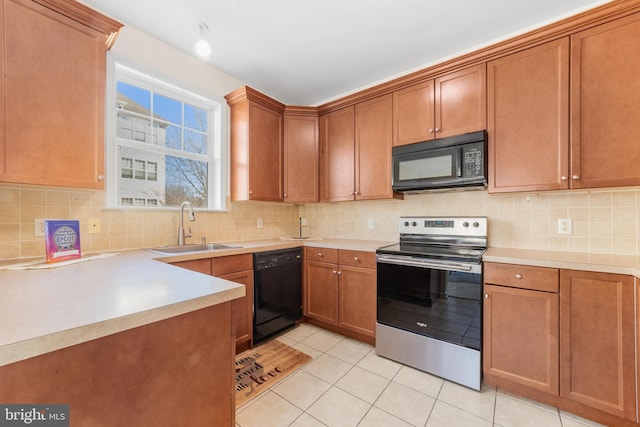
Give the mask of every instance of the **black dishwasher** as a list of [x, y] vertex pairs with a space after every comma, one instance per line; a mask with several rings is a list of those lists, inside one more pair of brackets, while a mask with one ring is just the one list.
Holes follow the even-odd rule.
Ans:
[[294, 325], [296, 320], [302, 319], [302, 248], [254, 253], [254, 310], [253, 343], [257, 343], [281, 331]]

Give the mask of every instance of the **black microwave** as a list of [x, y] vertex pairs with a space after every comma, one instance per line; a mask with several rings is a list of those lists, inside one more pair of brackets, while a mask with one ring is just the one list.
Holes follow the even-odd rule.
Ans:
[[485, 130], [406, 145], [392, 148], [392, 167], [393, 171], [392, 186], [394, 191], [410, 193], [417, 193], [426, 191], [452, 188], [479, 187], [487, 187], [487, 135]]

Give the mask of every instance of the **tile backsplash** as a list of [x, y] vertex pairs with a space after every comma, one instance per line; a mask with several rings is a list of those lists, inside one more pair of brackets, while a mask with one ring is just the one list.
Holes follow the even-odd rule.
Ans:
[[[312, 236], [378, 240], [394, 242], [398, 239], [397, 225], [398, 217], [404, 215], [480, 215], [489, 217], [489, 246], [497, 247], [640, 255], [638, 244], [640, 189], [619, 189], [492, 195], [484, 191], [471, 191], [407, 195], [404, 200], [364, 201], [299, 205], [259, 202], [227, 202], [227, 212], [196, 212], [196, 222], [185, 222], [185, 228], [191, 226], [193, 237], [187, 241], [199, 242], [203, 235], [210, 241], [237, 241], [298, 235], [298, 216], [308, 219], [302, 234]], [[105, 209], [104, 191], [74, 190], [0, 184], [0, 259], [44, 256], [44, 238], [34, 236], [34, 218], [79, 219], [81, 226], [81, 240], [83, 252], [113, 251], [173, 244], [177, 240], [178, 210], [123, 210]], [[571, 218], [573, 231], [571, 235], [558, 235], [558, 218]], [[88, 234], [89, 219], [100, 219], [100, 233]], [[263, 228], [257, 228], [257, 218], [262, 218]], [[374, 229], [369, 228], [371, 218]]]

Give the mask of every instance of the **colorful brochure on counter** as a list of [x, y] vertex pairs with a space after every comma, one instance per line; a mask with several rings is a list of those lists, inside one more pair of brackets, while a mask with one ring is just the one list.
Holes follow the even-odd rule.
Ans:
[[46, 263], [50, 263], [78, 258], [81, 258], [81, 251], [79, 225], [79, 220], [45, 220], [45, 227]]

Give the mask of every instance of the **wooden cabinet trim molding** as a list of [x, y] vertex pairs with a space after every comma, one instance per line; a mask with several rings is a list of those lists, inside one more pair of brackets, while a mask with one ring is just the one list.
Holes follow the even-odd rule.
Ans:
[[323, 104], [318, 107], [319, 114], [323, 114], [379, 96], [453, 72], [485, 62], [559, 38], [564, 37], [591, 27], [634, 13], [640, 12], [640, 1], [635, 0], [629, 1], [620, 0], [611, 2], [539, 28], [452, 59], [381, 84], [345, 97]]
[[105, 43], [106, 49], [109, 50], [113, 45], [123, 25], [119, 22], [104, 15], [77, 1], [51, 0], [30, 0], [72, 19], [101, 33], [105, 34], [106, 38]]
[[268, 96], [263, 94], [256, 90], [248, 86], [243, 86], [224, 96], [229, 106], [231, 106], [241, 101], [248, 100], [253, 101], [279, 113], [283, 114], [285, 110], [285, 105]]
[[313, 117], [318, 118], [318, 111], [317, 107], [297, 106], [284, 106], [284, 113], [285, 117], [288, 116], [302, 116]]

